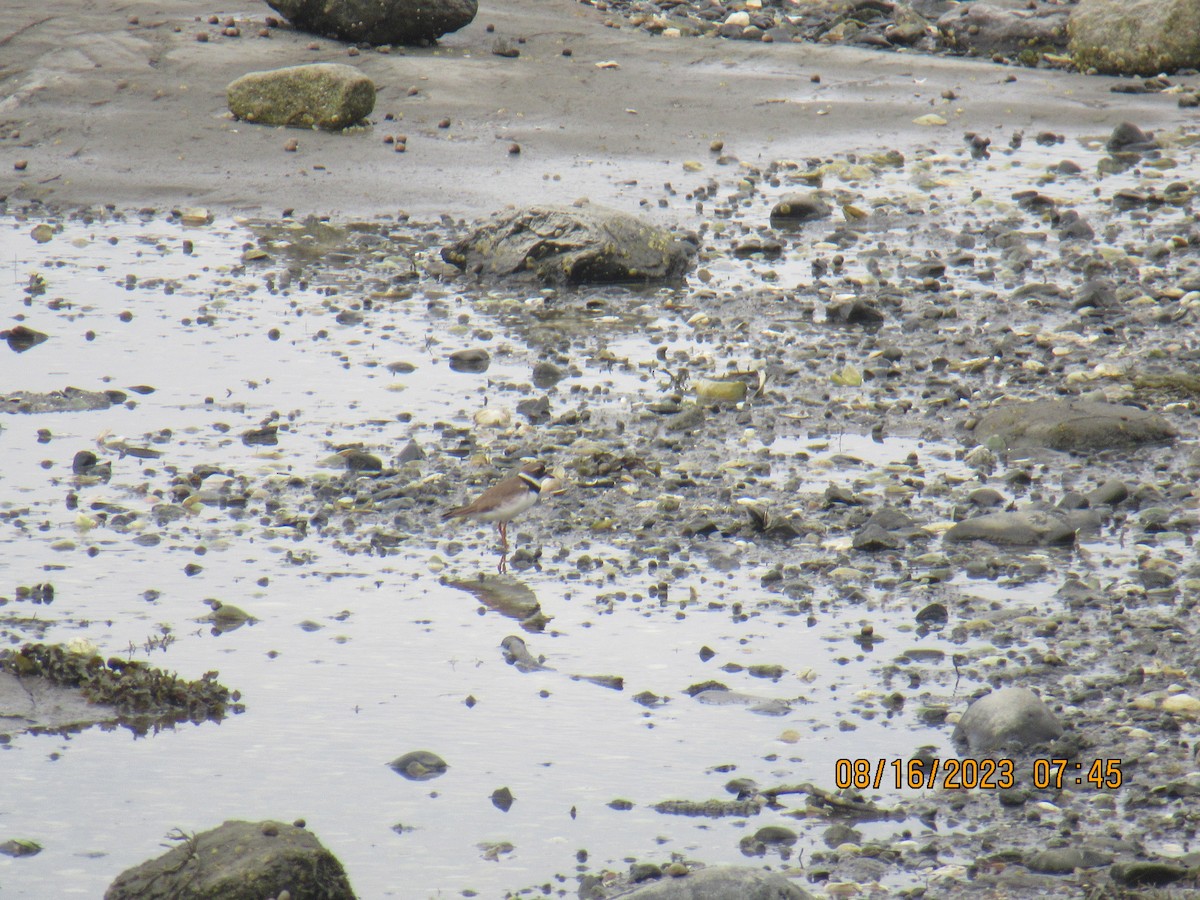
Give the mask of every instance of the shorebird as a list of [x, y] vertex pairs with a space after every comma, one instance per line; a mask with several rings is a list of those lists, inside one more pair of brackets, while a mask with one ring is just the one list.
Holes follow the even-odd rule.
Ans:
[[507, 523], [536, 504], [541, 498], [544, 486], [550, 479], [542, 462], [533, 462], [525, 465], [516, 475], [506, 478], [489, 488], [471, 503], [442, 513], [443, 520], [454, 518], [469, 518], [496, 523], [501, 541], [501, 558], [498, 570], [503, 573], [507, 568]]

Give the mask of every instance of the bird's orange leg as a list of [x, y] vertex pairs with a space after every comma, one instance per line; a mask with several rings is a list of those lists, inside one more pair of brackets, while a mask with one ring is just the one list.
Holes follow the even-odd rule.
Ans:
[[501, 540], [501, 554], [500, 561], [498, 565], [498, 573], [503, 574], [507, 572], [507, 559], [508, 547], [506, 529], [507, 522], [498, 522], [497, 524]]

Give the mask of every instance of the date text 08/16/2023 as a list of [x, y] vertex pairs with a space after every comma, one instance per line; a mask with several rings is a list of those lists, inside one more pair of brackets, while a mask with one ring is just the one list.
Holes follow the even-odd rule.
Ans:
[[1105, 790], [1119, 789], [1123, 783], [1120, 759], [1073, 760], [1064, 758], [1038, 758], [1022, 763], [1006, 758], [959, 759], [917, 758], [905, 760], [869, 759], [838, 759], [835, 764], [835, 783], [838, 788], [879, 789], [886, 787], [917, 789], [940, 787], [945, 790], [1006, 790], [1024, 783], [1038, 789], [1060, 789], [1073, 785]]

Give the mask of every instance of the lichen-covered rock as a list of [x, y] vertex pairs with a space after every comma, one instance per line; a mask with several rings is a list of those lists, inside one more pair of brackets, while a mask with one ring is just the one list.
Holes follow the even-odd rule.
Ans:
[[376, 44], [412, 44], [433, 42], [443, 35], [463, 28], [473, 20], [477, 12], [477, 0], [268, 0], [269, 5], [283, 15], [298, 29], [339, 40]]
[[1195, 0], [1082, 0], [1071, 12], [1068, 22], [1069, 54], [1080, 70], [1109, 74], [1150, 76], [1179, 69], [1200, 67], [1200, 3]]
[[531, 207], [502, 213], [480, 226], [469, 236], [442, 250], [443, 259], [461, 269], [478, 274], [500, 276], [528, 273], [548, 283], [611, 283], [656, 281], [681, 277], [690, 265], [696, 249], [669, 231], [622, 212], [590, 204], [571, 207]]
[[248, 73], [230, 83], [227, 88], [228, 106], [233, 115], [242, 120], [267, 125], [338, 130], [362, 121], [374, 109], [376, 90], [374, 83], [355, 68], [346, 65], [321, 63]]
[[1008, 403], [995, 407], [980, 417], [974, 428], [974, 437], [982, 443], [996, 437], [1007, 449], [1040, 448], [1077, 452], [1090, 452], [1172, 440], [1177, 436], [1176, 430], [1160, 415], [1137, 407], [1083, 400], [1042, 400], [1038, 401]]
[[216, 828], [195, 836], [180, 836], [179, 844], [164, 855], [121, 873], [105, 892], [105, 900], [261, 900], [288, 891], [292, 897], [319, 897], [325, 900], [354, 900], [354, 894], [340, 862], [309, 832], [297, 826], [276, 822], [228, 821]]

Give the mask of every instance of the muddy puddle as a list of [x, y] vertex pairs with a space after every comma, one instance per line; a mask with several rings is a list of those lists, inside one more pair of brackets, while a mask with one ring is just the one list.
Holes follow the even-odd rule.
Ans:
[[[775, 823], [799, 836], [771, 865], [794, 866], [825, 850], [826, 819], [806, 816], [797, 796], [752, 816], [700, 817], [656, 811], [663, 801], [731, 800], [730, 779], [834, 788], [838, 759], [905, 760], [919, 747], [954, 756], [946, 715], [1005, 670], [1036, 670], [1040, 653], [1007, 632], [1070, 616], [1059, 593], [1063, 577], [1126, 579], [1148, 553], [1182, 560], [1191, 539], [1177, 528], [1147, 534], [1125, 519], [1082, 537], [1076, 547], [995, 551], [983, 577], [941, 545], [954, 495], [988, 482], [1023, 500], [1030, 480], [1049, 492], [1080, 488], [1129, 463], [1102, 457], [1045, 478], [1004, 479], [1048, 464], [1001, 457], [985, 472], [942, 419], [963, 413], [946, 382], [869, 392], [861, 380], [884, 341], [839, 331], [816, 348], [826, 323], [808, 282], [844, 245], [795, 241], [782, 262], [728, 252], [770, 208], [766, 178], [724, 180], [716, 204], [736, 220], [729, 234], [716, 232], [691, 286], [653, 291], [463, 288], [436, 259], [446, 228], [387, 219], [352, 226], [87, 214], [49, 220], [12, 216], [0, 222], [0, 245], [12, 319], [49, 337], [19, 354], [0, 345], [0, 390], [110, 392], [108, 408], [0, 418], [0, 634], [7, 643], [89, 641], [103, 656], [124, 655], [194, 678], [213, 669], [241, 695], [245, 713], [137, 737], [122, 729], [10, 738], [0, 750], [6, 785], [0, 836], [38, 842], [40, 854], [0, 861], [0, 886], [12, 896], [98, 896], [117, 873], [156, 854], [170, 830], [200, 831], [231, 818], [301, 818], [341, 860], [361, 897], [500, 896], [541, 886], [573, 895], [578, 874], [623, 871], [633, 859], [747, 862], [742, 838]], [[566, 491], [516, 522], [511, 590], [525, 611], [508, 615], [451, 582], [496, 576], [496, 533], [488, 525], [443, 524], [439, 517], [527, 455], [568, 466]], [[916, 168], [875, 170], [884, 204], [858, 188], [844, 203], [878, 211], [879, 229], [862, 237], [916, 258], [951, 247], [953, 235], [906, 224], [905, 198], [935, 189]], [[972, 364], [985, 301], [967, 277], [953, 301], [965, 311], [935, 340], [886, 331], [918, 361], [956, 347], [946, 370], [989, 392], [1024, 383], [997, 362]], [[865, 497], [906, 506], [926, 529], [902, 555], [854, 556], [849, 526], [814, 522]], [[1056, 150], [1041, 149], [1018, 178], [1004, 158], [969, 171], [959, 156], [931, 164], [954, 209], [979, 185], [1005, 186], [1000, 220], [1022, 216], [1010, 194], [1035, 184]], [[886, 787], [873, 794], [896, 818], [859, 826], [868, 839], [896, 843], [933, 834], [916, 812], [923, 793]], [[691, 425], [658, 427], [691, 409], [690, 383], [735, 376], [748, 384], [745, 402], [709, 408]], [[405, 780], [387, 763], [415, 749], [436, 752], [450, 767], [436, 780]], [[222, 633], [207, 620], [212, 599], [241, 608], [256, 621]], [[840, 289], [853, 293], [872, 273], [869, 254], [849, 254]], [[487, 349], [486, 372], [455, 371], [447, 356], [458, 349]], [[509, 665], [500, 644], [517, 634], [544, 668]], [[1056, 375], [1104, 361], [1078, 354], [1068, 334]], [[345, 449], [376, 456], [380, 471], [347, 472]], [[72, 470], [81, 450], [112, 466], [107, 477]], [[771, 541], [750, 526], [788, 518], [790, 541]], [[1092, 184], [1066, 181], [1060, 203], [1087, 203]], [[695, 204], [700, 179], [669, 194], [679, 211]], [[948, 628], [917, 615], [934, 602], [952, 607]], [[18, 596], [19, 586], [54, 585], [50, 604]], [[889, 888], [908, 889], [925, 876], [890, 873]], [[1089, 676], [1103, 678], [1119, 663], [1089, 658]], [[943, 851], [941, 865], [968, 865], [971, 853]], [[533, 386], [543, 362], [557, 370], [544, 389]], [[516, 800], [505, 812], [492, 796], [506, 787]], [[729, 695], [690, 696], [709, 681]], [[547, 395], [550, 412], [521, 404]]]

